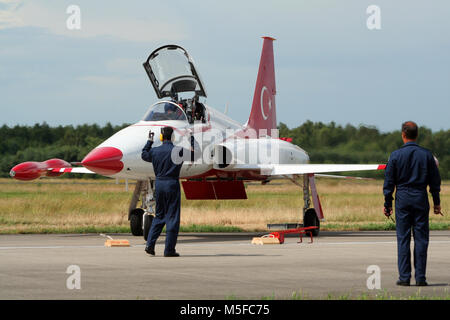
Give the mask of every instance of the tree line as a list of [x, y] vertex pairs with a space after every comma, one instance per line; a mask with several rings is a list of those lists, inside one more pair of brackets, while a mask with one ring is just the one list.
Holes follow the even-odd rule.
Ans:
[[[27, 161], [44, 161], [53, 158], [58, 158], [70, 162], [77, 162], [82, 160], [90, 151], [112, 135], [130, 124], [118, 125], [114, 126], [108, 123], [102, 127], [96, 124], [89, 124], [79, 125], [75, 127], [71, 125], [65, 126], [50, 127], [46, 122], [32, 126], [22, 126], [18, 125], [11, 127], [4, 125], [0, 128], [0, 176], [5, 177], [9, 176], [9, 172], [13, 166], [19, 163]], [[69, 175], [65, 174], [60, 178], [69, 178], [80, 177], [80, 175]], [[83, 175], [84, 178], [96, 178], [99, 176], [93, 175]]]
[[[43, 161], [53, 158], [59, 158], [71, 162], [81, 161], [88, 152], [115, 133], [129, 124], [114, 125], [108, 123], [102, 127], [96, 124], [91, 124], [50, 127], [46, 122], [32, 126], [22, 126], [18, 125], [11, 127], [4, 125], [0, 128], [0, 177], [8, 177], [10, 169], [16, 164], [26, 161]], [[356, 127], [349, 124], [345, 126], [337, 125], [333, 122], [326, 124], [319, 122], [308, 121], [295, 128], [288, 128], [286, 124], [280, 123], [278, 127], [280, 137], [292, 138], [294, 143], [308, 152], [312, 163], [387, 163], [390, 153], [403, 145], [400, 130], [385, 133], [381, 133], [376, 127], [363, 125]], [[438, 159], [440, 164], [439, 169], [443, 179], [450, 179], [450, 130], [442, 130], [435, 132], [425, 127], [420, 127], [418, 141], [420, 145], [431, 150]], [[364, 172], [356, 174], [362, 176], [383, 178], [383, 172]], [[79, 175], [64, 175], [64, 178], [79, 177]], [[87, 178], [95, 178], [95, 175], [82, 175]]]
[[[390, 153], [404, 145], [401, 136], [401, 129], [385, 133], [381, 133], [376, 127], [361, 125], [357, 127], [348, 124], [344, 126], [337, 125], [333, 122], [326, 124], [319, 122], [308, 121], [295, 128], [290, 129], [284, 123], [280, 123], [278, 127], [280, 137], [288, 137], [293, 139], [293, 143], [301, 147], [308, 152], [312, 163], [338, 163], [383, 164], [387, 163]], [[426, 127], [419, 127], [418, 144], [430, 150], [438, 158], [440, 174], [443, 179], [450, 179], [450, 130], [442, 130], [435, 132]], [[380, 178], [384, 177], [383, 172], [370, 172], [368, 171], [357, 174], [366, 177], [376, 177]]]

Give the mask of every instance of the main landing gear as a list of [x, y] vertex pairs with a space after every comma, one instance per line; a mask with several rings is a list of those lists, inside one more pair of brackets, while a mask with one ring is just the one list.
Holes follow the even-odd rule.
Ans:
[[[148, 236], [154, 216], [155, 211], [154, 188], [154, 181], [150, 179], [146, 180], [147, 181], [138, 180], [135, 187], [129, 208], [129, 218], [131, 231], [134, 236], [143, 236], [146, 241]], [[137, 205], [140, 200], [142, 201], [140, 208], [137, 208]]]
[[320, 201], [319, 201], [317, 193], [315, 189], [315, 184], [311, 187], [310, 184], [311, 177], [314, 184], [314, 176], [305, 174], [303, 176], [303, 196], [304, 200], [303, 217], [303, 226], [306, 227], [316, 226], [318, 229], [313, 229], [312, 234], [315, 238], [319, 235], [320, 227], [320, 221], [317, 213], [315, 208], [311, 208], [311, 200], [310, 187], [312, 192], [313, 200], [316, 207], [316, 202], [314, 198], [315, 197], [317, 198], [318, 206], [317, 210], [321, 210], [320, 205]]
[[[312, 235], [315, 237], [319, 235], [320, 228], [320, 224], [319, 213], [321, 217], [322, 215], [320, 201], [317, 194], [316, 187], [315, 189], [314, 175], [304, 174], [303, 177], [303, 186], [297, 181], [295, 176], [291, 178], [288, 177], [293, 183], [303, 188], [303, 197], [304, 201], [303, 214], [303, 227], [308, 227], [315, 226], [318, 228], [312, 230]], [[316, 208], [311, 208], [311, 196], [313, 199], [314, 205]], [[319, 212], [315, 211], [318, 210]]]

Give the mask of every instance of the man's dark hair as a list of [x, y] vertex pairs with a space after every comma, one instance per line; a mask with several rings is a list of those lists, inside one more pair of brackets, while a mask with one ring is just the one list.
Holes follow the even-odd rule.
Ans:
[[161, 132], [163, 136], [163, 140], [171, 140], [172, 135], [173, 131], [173, 128], [169, 127], [166, 127], [162, 128]]
[[418, 127], [416, 123], [412, 121], [407, 121], [402, 124], [402, 131], [407, 139], [414, 140], [417, 138], [418, 134]]

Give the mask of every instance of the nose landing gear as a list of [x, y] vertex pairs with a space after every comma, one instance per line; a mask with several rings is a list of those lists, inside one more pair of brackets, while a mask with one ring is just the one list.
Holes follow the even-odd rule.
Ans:
[[[137, 181], [130, 204], [129, 209], [129, 215], [130, 227], [131, 231], [134, 236], [143, 236], [146, 241], [152, 223], [155, 211], [155, 202], [153, 194], [154, 194], [154, 181], [150, 179], [146, 181]], [[137, 208], [138, 201], [142, 199], [141, 207]]]

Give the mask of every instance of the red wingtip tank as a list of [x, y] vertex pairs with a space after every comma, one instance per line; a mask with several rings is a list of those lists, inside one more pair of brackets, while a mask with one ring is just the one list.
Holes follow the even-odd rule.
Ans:
[[63, 160], [59, 159], [50, 159], [43, 162], [32, 162], [30, 161], [21, 163], [13, 167], [10, 172], [10, 176], [17, 180], [28, 181], [32, 180], [37, 179], [43, 176], [49, 176], [53, 177], [60, 176], [65, 173], [61, 172], [53, 172], [48, 169], [55, 168], [64, 168], [71, 167], [71, 164]]

